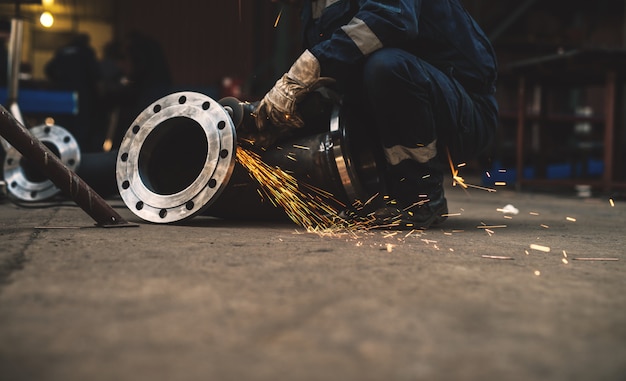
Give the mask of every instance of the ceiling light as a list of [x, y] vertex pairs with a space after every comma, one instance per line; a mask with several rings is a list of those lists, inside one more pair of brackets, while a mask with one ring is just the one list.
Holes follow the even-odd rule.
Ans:
[[40, 21], [41, 25], [47, 28], [50, 28], [54, 23], [54, 18], [52, 14], [48, 11], [46, 11], [42, 13], [40, 17]]

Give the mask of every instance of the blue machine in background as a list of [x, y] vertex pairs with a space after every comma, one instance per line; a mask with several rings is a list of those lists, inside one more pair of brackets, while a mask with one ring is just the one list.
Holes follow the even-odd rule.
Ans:
[[[27, 89], [23, 88], [19, 90], [18, 99], [18, 103], [22, 112], [26, 114], [65, 114], [78, 115], [78, 95], [76, 92], [59, 90], [37, 89]], [[7, 88], [0, 88], [0, 104], [4, 105], [8, 108], [7, 100], [8, 96], [8, 92]]]

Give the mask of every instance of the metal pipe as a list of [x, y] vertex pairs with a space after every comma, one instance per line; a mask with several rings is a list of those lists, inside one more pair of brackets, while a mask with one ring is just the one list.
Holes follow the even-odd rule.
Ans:
[[[270, 201], [262, 201], [257, 191], [258, 185], [236, 160], [237, 140], [246, 145], [247, 124], [255, 122], [250, 117], [253, 105], [233, 98], [216, 101], [205, 95], [192, 92], [181, 92], [166, 96], [145, 109], [136, 119], [122, 141], [119, 152], [116, 173], [120, 195], [131, 211], [143, 219], [157, 223], [178, 222], [203, 213], [219, 217], [252, 219], [286, 217], [283, 211], [274, 207]], [[381, 157], [377, 156], [377, 150], [369, 141], [364, 121], [352, 119], [336, 105], [328, 100], [301, 105], [310, 111], [302, 110], [306, 126], [288, 140], [265, 150], [255, 150], [266, 164], [280, 168], [302, 182], [325, 191], [344, 204], [349, 205], [357, 199], [365, 201], [380, 190], [382, 183], [380, 179]]]
[[61, 160], [47, 147], [31, 135], [26, 128], [17, 121], [4, 107], [0, 105], [0, 134], [40, 171], [73, 200], [91, 217], [95, 220], [98, 226], [107, 227], [114, 227], [137, 226], [128, 222], [122, 217], [96, 192], [74, 172], [65, 166]]
[[[8, 83], [8, 104], [10, 105], [17, 102], [18, 94], [18, 90], [23, 38], [23, 20], [17, 17], [12, 19], [9, 49]], [[21, 124], [23, 121], [19, 120]]]

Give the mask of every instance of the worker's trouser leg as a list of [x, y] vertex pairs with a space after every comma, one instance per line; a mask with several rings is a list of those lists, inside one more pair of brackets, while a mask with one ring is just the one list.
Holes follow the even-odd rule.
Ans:
[[381, 141], [387, 162], [390, 185], [390, 193], [404, 203], [417, 202], [422, 194], [432, 198], [442, 191], [443, 170], [436, 157], [445, 155], [444, 147], [450, 145], [468, 152], [482, 150], [492, 134], [485, 134], [481, 125], [486, 124], [491, 128], [493, 122], [483, 123], [481, 113], [477, 113], [474, 100], [457, 81], [426, 62], [403, 50], [391, 48], [384, 48], [367, 57], [362, 71], [362, 82], [366, 112], [371, 114]]

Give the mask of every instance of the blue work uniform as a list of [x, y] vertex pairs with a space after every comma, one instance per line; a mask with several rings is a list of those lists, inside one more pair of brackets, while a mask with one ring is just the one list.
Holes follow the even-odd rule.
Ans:
[[346, 104], [375, 122], [375, 127], [383, 147], [396, 197], [403, 198], [410, 202], [416, 193], [425, 193], [441, 188], [442, 172], [431, 163], [444, 148], [449, 148], [455, 160], [465, 160], [476, 156], [489, 146], [495, 134], [498, 109], [494, 95], [497, 73], [497, 62], [492, 46], [484, 33], [458, 0], [305, 0], [302, 16], [305, 46], [320, 61], [321, 75], [336, 78], [338, 90], [345, 96]]

